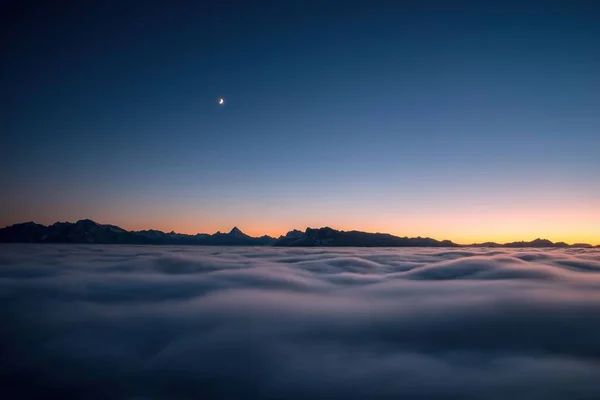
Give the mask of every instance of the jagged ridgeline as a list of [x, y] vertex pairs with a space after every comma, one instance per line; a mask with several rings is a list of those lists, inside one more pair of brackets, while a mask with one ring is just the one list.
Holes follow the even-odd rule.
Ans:
[[171, 232], [167, 233], [157, 230], [129, 231], [114, 225], [97, 223], [88, 219], [72, 222], [60, 222], [47, 226], [31, 222], [16, 224], [0, 229], [0, 242], [9, 243], [86, 243], [111, 244], [194, 245], [217, 246], [278, 246], [299, 247], [322, 246], [391, 247], [460, 247], [464, 246], [487, 247], [535, 247], [539, 248], [558, 247], [578, 247], [585, 248], [594, 246], [585, 243], [569, 245], [563, 242], [554, 243], [545, 239], [538, 239], [528, 242], [521, 241], [503, 244], [488, 242], [480, 244], [460, 245], [448, 240], [440, 240], [418, 237], [400, 237], [384, 233], [370, 233], [358, 231], [342, 231], [327, 227], [316, 229], [308, 228], [304, 231], [293, 230], [278, 238], [269, 236], [253, 237], [246, 234], [236, 227], [227, 233], [217, 232], [213, 234], [186, 234]]

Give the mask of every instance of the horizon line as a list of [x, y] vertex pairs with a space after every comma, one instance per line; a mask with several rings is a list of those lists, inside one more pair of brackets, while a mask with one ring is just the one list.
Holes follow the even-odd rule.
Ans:
[[[315, 230], [327, 228], [342, 232], [360, 232], [370, 234], [378, 234], [389, 235], [401, 238], [424, 238], [433, 239], [441, 242], [448, 241], [454, 244], [461, 246], [482, 245], [487, 243], [501, 245], [523, 242], [524, 243], [532, 242], [536, 240], [546, 240], [556, 244], [564, 243], [570, 246], [579, 245], [589, 245], [593, 247], [599, 247], [600, 243], [595, 244], [586, 242], [578, 242], [570, 243], [563, 241], [556, 241], [540, 236], [528, 241], [522, 239], [505, 242], [498, 242], [491, 240], [486, 240], [466, 244], [455, 242], [450, 239], [438, 239], [431, 236], [420, 236], [422, 235], [412, 236], [395, 234], [387, 232], [383, 232], [377, 231], [373, 232], [356, 229], [338, 229], [332, 226], [327, 225], [316, 228], [308, 226], [303, 230], [293, 228], [278, 236], [273, 236], [266, 234], [255, 236], [247, 235], [256, 238], [267, 236], [276, 239], [283, 237], [290, 232], [295, 231], [305, 232], [309, 229], [315, 229]], [[49, 227], [58, 223], [64, 223], [75, 224], [81, 221], [90, 221], [96, 224], [106, 226], [114, 226], [129, 232], [152, 231], [158, 231], [166, 234], [170, 233], [193, 236], [196, 235], [213, 235], [218, 233], [225, 234], [237, 229], [245, 234], [245, 232], [236, 225], [228, 231], [224, 231], [218, 230], [213, 233], [202, 232], [188, 233], [176, 232], [175, 230], [165, 231], [158, 229], [148, 228], [135, 230], [131, 229], [127, 229], [115, 224], [109, 223], [101, 223], [89, 218], [82, 218], [74, 222], [66, 221], [57, 221], [51, 224], [46, 225], [33, 221], [29, 221], [11, 224], [0, 228], [5, 229], [15, 225], [21, 225], [31, 223], [38, 225]]]

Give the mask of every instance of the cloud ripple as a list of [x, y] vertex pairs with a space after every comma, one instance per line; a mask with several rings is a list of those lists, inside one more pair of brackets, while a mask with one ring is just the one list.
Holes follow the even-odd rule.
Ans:
[[587, 399], [600, 398], [600, 250], [574, 249], [533, 250], [529, 249], [325, 249], [170, 247], [59, 245], [1, 245], [0, 250], [0, 398], [87, 398], [91, 399], [180, 398], [302, 398]]

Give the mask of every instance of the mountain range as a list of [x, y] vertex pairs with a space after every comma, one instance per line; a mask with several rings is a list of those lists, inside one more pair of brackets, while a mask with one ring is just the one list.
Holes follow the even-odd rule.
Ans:
[[184, 234], [172, 232], [168, 233], [156, 230], [129, 231], [114, 225], [100, 224], [85, 218], [74, 223], [60, 222], [47, 226], [31, 222], [16, 224], [0, 229], [0, 242], [21, 243], [86, 243], [111, 244], [194, 245], [227, 246], [274, 246], [297, 247], [330, 246], [383, 247], [496, 247], [519, 248], [527, 247], [544, 248], [590, 248], [595, 246], [584, 243], [570, 245], [563, 242], [554, 242], [544, 239], [538, 239], [528, 242], [523, 241], [501, 244], [489, 242], [479, 244], [461, 245], [448, 240], [439, 241], [431, 238], [413, 237], [400, 237], [384, 233], [370, 233], [358, 231], [342, 231], [327, 227], [315, 229], [308, 227], [305, 231], [293, 230], [278, 238], [267, 236], [253, 237], [246, 234], [236, 227], [227, 233], [217, 232], [213, 234]]

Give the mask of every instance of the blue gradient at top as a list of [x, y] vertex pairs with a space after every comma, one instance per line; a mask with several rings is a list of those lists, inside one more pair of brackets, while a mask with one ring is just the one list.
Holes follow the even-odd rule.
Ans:
[[[565, 196], [564, 204], [600, 204], [600, 9], [595, 2], [440, 2], [230, 1], [162, 2], [89, 2], [74, 2], [70, 7], [28, 6], [15, 2], [3, 7], [2, 39], [3, 53], [1, 139], [3, 207], [11, 212], [0, 223], [34, 219], [44, 222], [63, 218], [116, 215], [110, 222], [134, 225], [168, 209], [197, 210], [198, 231], [209, 215], [251, 214], [282, 205], [281, 224], [298, 222], [290, 216], [310, 215], [309, 207], [335, 210], [335, 200], [362, 199], [357, 213], [376, 213], [383, 202], [397, 216], [472, 202], [491, 203], [500, 200], [517, 205], [535, 191], [535, 201]], [[126, 218], [141, 209], [147, 210], [134, 221]], [[215, 103], [220, 95], [228, 101], [223, 108]]]

